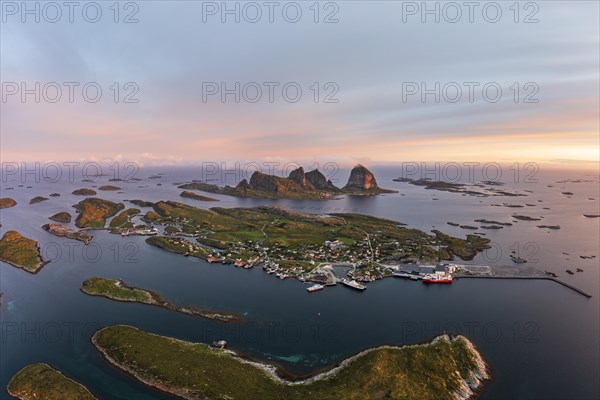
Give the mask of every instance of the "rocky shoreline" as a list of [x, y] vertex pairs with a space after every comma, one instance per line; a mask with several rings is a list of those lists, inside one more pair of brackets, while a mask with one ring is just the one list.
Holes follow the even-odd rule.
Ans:
[[[360, 352], [339, 362], [335, 367], [301, 380], [293, 380], [282, 378], [275, 365], [253, 360], [244, 354], [230, 350], [219, 350], [232, 356], [239, 362], [253, 366], [261, 370], [270, 379], [281, 385], [288, 386], [295, 386], [306, 385], [334, 377], [356, 360], [379, 350], [397, 350], [433, 347], [441, 341], [451, 344], [456, 341], [463, 341], [476, 367], [470, 370], [467, 378], [461, 377], [459, 370], [455, 371], [459, 381], [459, 389], [452, 393], [452, 399], [457, 400], [474, 400], [483, 388], [484, 382], [490, 380], [491, 376], [488, 367], [483, 358], [472, 343], [465, 337], [461, 335], [450, 337], [447, 333], [434, 338], [429, 342], [411, 345], [395, 346], [386, 345], [368, 349]], [[98, 342], [97, 337], [103, 331], [112, 327], [106, 327], [96, 332], [91, 339], [93, 345], [107, 362], [119, 370], [124, 372], [145, 384], [167, 393], [176, 395], [188, 400], [198, 400], [198, 395], [185, 388], [168, 384], [152, 377], [137, 370], [134, 365], [118, 362]], [[154, 334], [148, 334], [187, 346], [200, 344]], [[124, 327], [136, 328], [125, 325]]]
[[[209, 319], [227, 323], [243, 322], [244, 320], [240, 315], [199, 308], [194, 306], [178, 306], [163, 298], [160, 294], [147, 290], [130, 286], [121, 280], [115, 280], [115, 287], [129, 291], [132, 293], [136, 292], [142, 292], [147, 296], [147, 300], [137, 300], [132, 298], [122, 297], [107, 293], [95, 293], [88, 288], [94, 283], [90, 280], [103, 278], [93, 278], [84, 282], [80, 289], [84, 293], [92, 296], [103, 297], [115, 301], [135, 303], [150, 305], [189, 315], [198, 316]], [[110, 280], [102, 280], [108, 282]]]
[[[45, 363], [37, 363], [31, 364], [23, 368], [14, 375], [7, 386], [7, 391], [10, 395], [22, 400], [31, 400], [40, 399], [49, 400], [58, 399], [57, 392], [61, 391], [60, 400], [75, 398], [79, 400], [98, 400], [85, 386], [66, 376], [60, 371]], [[62, 392], [68, 388], [68, 393]]]
[[7, 231], [0, 241], [0, 260], [25, 271], [32, 274], [38, 273], [49, 261], [44, 260], [42, 256], [40, 247], [37, 241], [28, 238], [15, 231]]

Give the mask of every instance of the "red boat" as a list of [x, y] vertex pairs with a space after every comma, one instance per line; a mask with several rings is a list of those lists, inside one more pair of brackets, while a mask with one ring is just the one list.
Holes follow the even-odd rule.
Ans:
[[429, 275], [423, 279], [423, 283], [452, 283], [453, 280], [451, 276], [450, 276]]

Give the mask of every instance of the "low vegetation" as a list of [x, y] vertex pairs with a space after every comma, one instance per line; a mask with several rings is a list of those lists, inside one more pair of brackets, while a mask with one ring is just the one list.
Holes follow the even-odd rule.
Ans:
[[244, 319], [238, 315], [199, 308], [194, 306], [179, 307], [164, 298], [157, 293], [147, 290], [128, 286], [123, 280], [112, 280], [99, 277], [94, 277], [84, 281], [80, 289], [83, 292], [90, 295], [103, 297], [114, 300], [126, 302], [132, 302], [157, 306], [165, 308], [170, 310], [187, 314], [194, 315], [223, 322], [240, 322]]
[[97, 194], [97, 192], [92, 189], [86, 188], [80, 188], [82, 189], [78, 189], [72, 192], [72, 194], [77, 195], [88, 196], [92, 196]]
[[130, 208], [123, 211], [112, 219], [109, 225], [110, 231], [118, 231], [135, 227], [131, 219], [134, 216], [140, 214], [140, 210], [136, 208]]
[[67, 212], [60, 212], [58, 213], [53, 215], [48, 218], [51, 219], [51, 220], [63, 223], [69, 223], [71, 220], [71, 215]]
[[42, 202], [48, 200], [48, 198], [41, 196], [37, 196], [33, 198], [29, 201], [29, 204], [34, 204]]
[[7, 231], [0, 240], [0, 260], [31, 273], [37, 273], [47, 262], [42, 259], [38, 245], [36, 241], [23, 236], [18, 231]]
[[97, 198], [87, 198], [74, 206], [78, 213], [75, 223], [77, 227], [84, 228], [101, 229], [105, 227], [106, 219], [115, 215], [120, 211], [124, 209], [124, 205], [123, 204]]
[[9, 394], [22, 400], [92, 400], [96, 399], [84, 386], [72, 380], [53, 368], [46, 364], [31, 364], [19, 371], [11, 380], [8, 385], [8, 390]]
[[113, 326], [101, 330], [93, 336], [93, 343], [109, 362], [148, 384], [187, 399], [284, 399], [288, 400], [301, 399], [376, 399], [381, 398], [435, 400], [468, 398], [472, 393], [471, 388], [477, 388], [487, 376], [484, 363], [470, 342], [464, 337], [450, 338], [441, 336], [429, 344], [403, 347], [386, 346], [365, 351], [350, 359], [343, 361], [338, 368], [303, 382], [292, 383], [279, 377], [272, 367], [245, 361], [234, 353], [210, 348], [207, 344], [186, 342], [145, 332], [131, 326]]
[[[143, 218], [147, 223], [165, 225], [165, 233], [169, 235], [150, 238], [146, 242], [174, 252], [231, 264], [236, 260], [243, 264], [258, 265], [274, 265], [288, 276], [298, 276], [304, 273], [309, 273], [321, 263], [354, 263], [356, 267], [352, 273], [356, 279], [372, 280], [385, 275], [385, 268], [380, 264], [388, 262], [434, 262], [438, 260], [452, 260], [455, 256], [470, 261], [478, 252], [487, 248], [489, 240], [476, 235], [469, 235], [464, 239], [450, 236], [436, 230], [434, 236], [419, 230], [406, 227], [396, 221], [358, 214], [339, 214], [321, 215], [293, 212], [280, 207], [222, 208], [201, 209], [173, 201], [159, 201]], [[196, 239], [196, 244], [187, 238], [173, 237], [182, 235]]]
[[139, 207], [151, 207], [155, 204], [152, 202], [136, 199], [132, 200], [129, 202]]
[[189, 198], [194, 200], [203, 201], [219, 201], [218, 199], [212, 198], [207, 196], [199, 195], [195, 193], [188, 191], [184, 191], [180, 193], [180, 197]]
[[0, 198], [0, 209], [14, 207], [17, 203], [14, 199], [10, 198]]
[[103, 191], [115, 191], [122, 190], [122, 188], [117, 186], [111, 185], [103, 185], [98, 188], [98, 190]]

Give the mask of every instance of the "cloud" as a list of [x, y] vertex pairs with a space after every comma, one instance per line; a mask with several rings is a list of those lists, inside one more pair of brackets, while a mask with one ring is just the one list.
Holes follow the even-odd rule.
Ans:
[[[102, 102], [88, 103], [80, 98], [73, 103], [20, 102], [16, 95], [2, 105], [2, 159], [127, 159], [155, 165], [196, 163], [204, 159], [318, 159], [391, 161], [408, 157], [443, 158], [579, 158], [586, 160], [598, 153], [599, 73], [598, 2], [586, 2], [574, 7], [556, 2], [540, 2], [539, 22], [532, 24], [514, 23], [509, 8], [501, 22], [492, 25], [480, 19], [473, 23], [421, 23], [418, 17], [402, 23], [402, 2], [339, 2], [338, 24], [314, 23], [310, 9], [304, 8], [306, 18], [300, 22], [220, 23], [218, 17], [202, 24], [202, 3], [139, 2], [138, 24], [116, 24], [108, 17], [97, 23], [22, 24], [15, 19], [2, 24], [2, 82], [97, 82], [103, 89]], [[471, 104], [464, 95], [458, 103], [421, 101], [418, 95], [404, 103], [401, 90], [405, 82], [425, 83], [428, 87], [451, 82], [497, 82], [503, 89], [502, 101], [488, 103], [480, 96]], [[219, 101], [219, 95], [203, 102], [202, 82], [249, 83], [280, 82], [274, 102]], [[296, 82], [304, 92], [298, 104], [285, 101], [279, 88], [288, 82]], [[123, 103], [126, 82], [137, 83], [139, 103]], [[339, 104], [323, 103], [328, 81], [337, 84]], [[522, 103], [528, 81], [538, 85], [537, 104]], [[519, 90], [517, 104], [513, 101], [515, 81]], [[115, 81], [119, 90], [117, 103], [113, 102]]]

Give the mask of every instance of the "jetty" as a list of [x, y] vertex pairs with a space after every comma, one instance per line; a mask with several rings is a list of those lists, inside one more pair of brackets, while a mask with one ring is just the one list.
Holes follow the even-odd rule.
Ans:
[[581, 289], [556, 277], [532, 267], [521, 266], [505, 266], [461, 265], [457, 265], [458, 269], [452, 276], [456, 279], [464, 278], [479, 279], [526, 279], [547, 280], [552, 281], [572, 290], [581, 295], [590, 299], [592, 295]]

